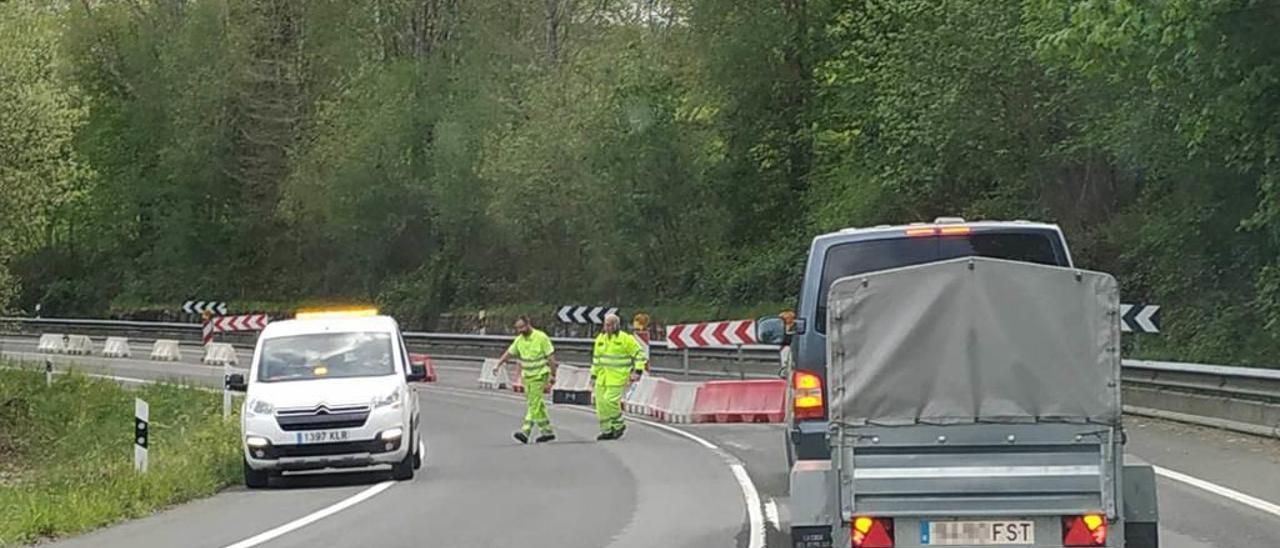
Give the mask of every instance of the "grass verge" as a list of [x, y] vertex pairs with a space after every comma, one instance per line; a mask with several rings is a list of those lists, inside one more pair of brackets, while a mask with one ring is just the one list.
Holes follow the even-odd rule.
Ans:
[[[46, 387], [42, 373], [0, 368], [0, 547], [81, 533], [126, 519], [144, 516], [161, 508], [211, 494], [239, 479], [240, 461], [236, 421], [222, 421], [220, 395], [182, 386], [155, 383], [131, 391], [114, 382], [72, 374], [56, 376], [52, 387]], [[149, 403], [151, 429], [148, 474], [135, 473], [132, 467], [134, 397]]]

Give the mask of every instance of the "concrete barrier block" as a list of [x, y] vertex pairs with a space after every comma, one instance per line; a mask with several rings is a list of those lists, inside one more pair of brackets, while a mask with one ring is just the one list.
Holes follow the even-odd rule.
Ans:
[[238, 365], [238, 359], [234, 348], [228, 343], [210, 343], [205, 346], [205, 354], [202, 359], [202, 363], [210, 365]]
[[181, 351], [177, 340], [160, 339], [155, 341], [150, 357], [151, 360], [162, 361], [181, 361]]
[[60, 334], [41, 334], [36, 351], [43, 353], [63, 353], [66, 349], [64, 335]]
[[66, 339], [66, 345], [63, 353], [74, 355], [88, 355], [93, 353], [93, 344], [91, 340], [88, 336], [80, 335], [69, 335]]
[[108, 337], [104, 345], [102, 353], [103, 357], [127, 358], [131, 357], [131, 352], [128, 339], [124, 337]]

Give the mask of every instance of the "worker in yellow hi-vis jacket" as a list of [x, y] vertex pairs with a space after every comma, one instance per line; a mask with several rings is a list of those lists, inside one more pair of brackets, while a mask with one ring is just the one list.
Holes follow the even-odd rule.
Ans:
[[522, 314], [514, 325], [518, 335], [507, 350], [498, 358], [498, 367], [515, 357], [521, 364], [522, 381], [526, 396], [527, 409], [521, 430], [514, 432], [513, 437], [522, 443], [528, 443], [534, 427], [538, 428], [540, 434], [536, 439], [537, 444], [556, 440], [550, 420], [544, 398], [544, 391], [547, 386], [554, 383], [557, 365], [554, 355], [555, 350], [550, 339], [543, 331], [534, 329], [528, 317]]
[[601, 432], [596, 440], [612, 440], [620, 438], [626, 430], [622, 415], [621, 399], [628, 383], [637, 381], [646, 369], [647, 363], [643, 347], [632, 335], [620, 330], [620, 318], [615, 314], [605, 316], [604, 331], [595, 338], [591, 371], [595, 388], [594, 393], [596, 410]]

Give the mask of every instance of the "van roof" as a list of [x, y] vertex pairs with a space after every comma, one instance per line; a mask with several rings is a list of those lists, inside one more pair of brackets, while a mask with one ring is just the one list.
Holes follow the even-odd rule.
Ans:
[[399, 329], [397, 322], [389, 316], [369, 316], [364, 317], [308, 319], [301, 320], [295, 319], [269, 323], [260, 335], [262, 339], [333, 332], [379, 332], [396, 333]]
[[839, 237], [871, 235], [881, 235], [895, 232], [900, 233], [911, 227], [942, 225], [962, 224], [976, 230], [1020, 228], [1029, 229], [1042, 229], [1061, 231], [1057, 224], [1053, 224], [1027, 221], [1023, 220], [1009, 221], [983, 221], [967, 222], [954, 218], [940, 218], [938, 223], [919, 222], [900, 225], [879, 225], [871, 227], [853, 227], [817, 236], [817, 239], [833, 239]]

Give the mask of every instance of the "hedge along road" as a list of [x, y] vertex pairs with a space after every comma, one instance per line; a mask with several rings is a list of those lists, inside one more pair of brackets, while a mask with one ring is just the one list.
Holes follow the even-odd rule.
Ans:
[[[454, 370], [447, 373], [449, 387], [424, 386], [419, 393], [428, 458], [417, 479], [392, 484], [380, 473], [355, 473], [288, 477], [266, 490], [251, 491], [237, 485], [216, 496], [53, 545], [106, 547], [197, 546], [248, 548], [252, 546], [513, 546], [649, 547], [762, 546], [764, 541], [759, 503], [749, 512], [740, 482], [746, 471], [728, 466], [726, 454], [660, 428], [634, 425], [622, 441], [597, 443], [595, 418], [588, 412], [553, 407], [559, 441], [544, 445], [520, 445], [510, 438], [523, 416], [523, 404], [518, 398], [464, 389], [466, 375]], [[122, 378], [176, 376], [207, 385], [217, 380], [218, 369], [209, 367], [203, 376], [189, 363], [162, 373], [152, 368], [175, 365], [135, 360], [72, 358], [87, 372]]]
[[[473, 542], [477, 546], [508, 544], [512, 538], [526, 546], [554, 545], [623, 546], [640, 539], [637, 531], [658, 534], [679, 524], [655, 524], [651, 513], [696, 516], [686, 522], [715, 538], [694, 538], [689, 545], [749, 546], [750, 528], [743, 495], [722, 455], [690, 441], [646, 428], [632, 428], [616, 446], [595, 446], [593, 421], [589, 414], [552, 406], [564, 446], [520, 447], [507, 443], [524, 410], [518, 397], [473, 391], [476, 363], [443, 362], [440, 387], [423, 388], [424, 435], [430, 444], [428, 463], [414, 483], [386, 488], [371, 498], [283, 534], [263, 546], [291, 545], [304, 537], [323, 545], [346, 545], [348, 540], [386, 540], [388, 547], [416, 543], [445, 546]], [[1162, 467], [1232, 491], [1218, 492], [1166, 476], [1159, 478], [1162, 545], [1168, 548], [1243, 548], [1269, 545], [1280, 526], [1280, 516], [1233, 497], [1237, 493], [1272, 503], [1280, 502], [1280, 442], [1164, 421], [1128, 417], [1129, 453]], [[228, 546], [279, 527], [376, 487], [385, 478], [375, 475], [349, 474], [294, 480], [278, 489], [255, 493], [235, 487], [215, 497], [69, 542], [67, 546], [159, 545]], [[742, 463], [759, 492], [767, 527], [767, 546], [787, 546], [781, 531], [787, 522], [787, 481], [780, 425], [683, 425], [679, 427], [717, 445]], [[59, 364], [75, 361], [83, 371], [129, 378], [172, 378], [216, 387], [220, 380], [221, 368], [182, 363], [61, 356], [52, 358]], [[44, 358], [35, 353], [35, 339], [5, 339], [5, 353], [33, 362]], [[375, 515], [387, 500], [404, 505], [393, 515], [410, 523], [387, 522]], [[330, 522], [357, 526], [346, 535], [311, 537], [308, 530], [330, 531]], [[512, 450], [538, 451], [534, 464], [524, 464]], [[717, 527], [704, 519], [723, 509], [725, 522]], [[529, 508], [512, 506], [515, 501], [528, 502], [526, 490], [536, 492]], [[656, 469], [634, 459], [657, 459], [664, 467]], [[604, 475], [594, 465], [600, 461], [615, 462]], [[534, 466], [537, 476], [521, 475], [522, 466]], [[656, 495], [643, 484], [647, 481], [662, 488]], [[702, 475], [691, 480], [686, 469], [693, 467]], [[587, 497], [591, 504], [574, 505], [575, 497]], [[364, 520], [346, 521], [349, 515], [362, 515]], [[198, 359], [188, 350], [187, 363]], [[600, 541], [608, 528], [614, 534]]]

